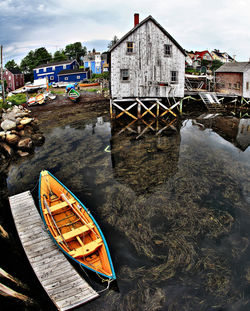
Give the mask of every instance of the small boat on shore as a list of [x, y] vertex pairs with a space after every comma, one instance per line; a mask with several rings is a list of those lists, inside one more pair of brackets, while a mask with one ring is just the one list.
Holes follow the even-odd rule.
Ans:
[[70, 100], [74, 101], [74, 102], [78, 100], [80, 96], [80, 93], [76, 90], [72, 88], [73, 89], [70, 89], [68, 93], [67, 93]]
[[38, 94], [35, 99], [35, 102], [40, 105], [44, 103], [45, 102], [45, 98], [44, 94]]
[[45, 170], [40, 173], [39, 186], [39, 204], [43, 220], [57, 246], [67, 255], [82, 266], [89, 269], [110, 280], [116, 279], [112, 261], [106, 241], [102, 232], [94, 218], [83, 204], [76, 198], [72, 192], [68, 189], [48, 171]]
[[79, 86], [82, 87], [87, 87], [98, 86], [101, 84], [97, 82], [95, 83], [79, 83]]

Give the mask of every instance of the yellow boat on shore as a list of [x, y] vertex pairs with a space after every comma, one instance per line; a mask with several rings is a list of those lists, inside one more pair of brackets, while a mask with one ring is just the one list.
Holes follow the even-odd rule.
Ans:
[[44, 170], [40, 173], [39, 188], [39, 202], [43, 220], [51, 235], [57, 245], [63, 252], [82, 266], [94, 271], [100, 275], [112, 280], [116, 279], [112, 261], [106, 241], [101, 230], [93, 217], [84, 205], [75, 197], [73, 193], [50, 173]]

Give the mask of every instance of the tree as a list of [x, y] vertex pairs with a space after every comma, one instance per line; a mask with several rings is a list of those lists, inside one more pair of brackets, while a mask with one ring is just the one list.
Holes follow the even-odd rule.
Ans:
[[20, 69], [24, 72], [25, 76], [25, 81], [33, 81], [33, 69], [39, 65], [44, 64], [45, 64], [53, 59], [50, 53], [43, 47], [36, 49], [35, 51], [31, 50], [22, 60], [20, 65]]
[[218, 60], [213, 60], [211, 68], [212, 71], [215, 71], [216, 70], [224, 64], [220, 61]]
[[110, 42], [107, 47], [109, 48], [107, 49], [109, 49], [119, 41], [118, 37], [115, 35], [114, 37]]
[[53, 59], [55, 61], [60, 61], [67, 60], [67, 55], [66, 57], [65, 52], [63, 49], [59, 49], [61, 50], [57, 50], [54, 54]]
[[68, 57], [69, 58], [75, 58], [79, 63], [81, 57], [86, 55], [87, 53], [87, 48], [84, 46], [82, 46], [81, 42], [75, 42], [75, 43], [67, 45], [65, 48], [65, 53]]
[[5, 68], [9, 70], [14, 69], [19, 69], [19, 68], [15, 61], [13, 60], [15, 59], [13, 59], [9, 61], [5, 64]]

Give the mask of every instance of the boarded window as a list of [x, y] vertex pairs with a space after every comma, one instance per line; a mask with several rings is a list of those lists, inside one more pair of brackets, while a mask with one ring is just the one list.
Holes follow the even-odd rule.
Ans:
[[229, 89], [233, 88], [232, 87], [232, 84], [230, 82], [229, 84]]
[[178, 72], [176, 71], [171, 71], [171, 83], [178, 83]]
[[164, 46], [164, 55], [169, 57], [172, 56], [172, 45], [166, 44]]
[[134, 51], [134, 42], [127, 42], [127, 53], [133, 53]]
[[246, 82], [246, 90], [249, 90], [249, 82]]
[[127, 69], [121, 69], [121, 81], [128, 81], [129, 79], [129, 70]]

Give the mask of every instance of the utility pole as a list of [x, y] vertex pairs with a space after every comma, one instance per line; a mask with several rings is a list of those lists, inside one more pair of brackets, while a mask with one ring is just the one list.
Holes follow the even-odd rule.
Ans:
[[4, 83], [3, 68], [3, 47], [1, 44], [1, 76], [2, 92], [3, 104], [5, 104], [5, 94]]

